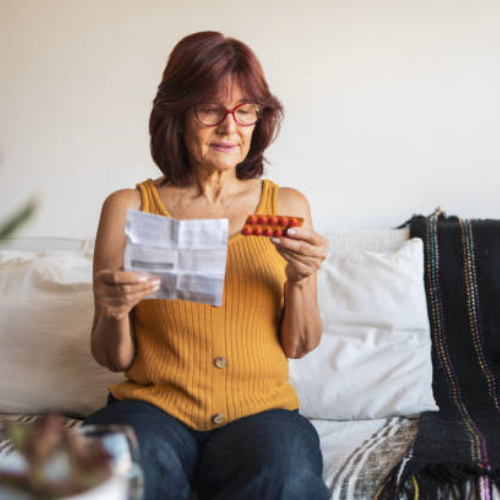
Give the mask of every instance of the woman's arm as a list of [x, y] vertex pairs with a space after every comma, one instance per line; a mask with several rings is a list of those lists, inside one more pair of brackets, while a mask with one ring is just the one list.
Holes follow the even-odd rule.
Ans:
[[286, 259], [287, 263], [285, 271], [287, 276], [284, 291], [284, 308], [280, 334], [280, 341], [286, 356], [290, 358], [301, 358], [320, 344], [322, 326], [317, 303], [317, 284], [316, 273], [326, 257], [327, 240], [313, 231], [309, 205], [306, 198], [298, 190], [287, 188], [281, 188], [278, 195], [278, 201], [279, 213], [304, 218], [304, 225], [300, 228], [294, 228], [295, 232], [288, 231], [286, 237], [271, 240], [275, 245], [279, 253]]
[[123, 271], [123, 258], [126, 241], [124, 230], [127, 208], [140, 209], [140, 194], [135, 190], [128, 189], [115, 192], [106, 199], [103, 205], [95, 243], [94, 260], [94, 289], [95, 313], [91, 336], [91, 352], [97, 362], [113, 371], [125, 371], [133, 362], [135, 354], [135, 344], [131, 314], [134, 306], [147, 295], [153, 293], [157, 282], [154, 278], [149, 279], [139, 273]]

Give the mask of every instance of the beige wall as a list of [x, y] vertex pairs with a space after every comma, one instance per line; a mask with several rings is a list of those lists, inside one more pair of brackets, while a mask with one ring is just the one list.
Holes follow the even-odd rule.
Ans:
[[438, 205], [463, 217], [500, 217], [500, 2], [485, 0], [311, 0], [306, 2], [261, 0], [243, 3], [232, 0], [199, 1], [139, 0], [0, 0], [0, 222], [31, 195], [38, 195], [41, 204], [37, 215], [18, 235], [83, 237], [95, 233], [101, 203], [109, 192], [160, 174], [149, 157], [147, 123], [151, 104], [168, 54], [181, 36], [204, 29], [218, 30], [247, 42], [261, 59], [272, 90], [284, 101], [287, 113], [281, 136], [269, 151], [268, 176], [280, 183], [302, 189], [309, 198], [318, 230], [394, 227], [417, 212], [429, 213]]

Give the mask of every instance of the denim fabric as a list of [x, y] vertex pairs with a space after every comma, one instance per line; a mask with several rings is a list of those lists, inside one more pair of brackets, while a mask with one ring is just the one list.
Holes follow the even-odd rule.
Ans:
[[119, 401], [110, 395], [107, 406], [88, 417], [84, 424], [128, 424], [134, 429], [139, 442], [141, 462], [145, 478], [145, 500], [189, 500], [193, 485], [201, 500], [328, 500], [328, 490], [321, 477], [323, 464], [318, 435], [313, 425], [296, 411], [275, 409], [245, 417], [211, 431], [195, 431], [150, 403], [132, 400]]

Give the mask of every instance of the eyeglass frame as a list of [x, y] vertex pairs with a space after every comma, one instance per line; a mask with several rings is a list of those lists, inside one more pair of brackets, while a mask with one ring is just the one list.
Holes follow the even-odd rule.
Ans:
[[[219, 105], [224, 111], [224, 115], [222, 119], [216, 123], [211, 125], [204, 123], [199, 117], [197, 111], [198, 106], [207, 103], [201, 103], [193, 108], [195, 116], [201, 125], [208, 127], [212, 127], [220, 125], [226, 118], [228, 114], [232, 115], [235, 122], [237, 124], [244, 127], [251, 126], [255, 125], [260, 119], [262, 115], [263, 111], [263, 107], [259, 104], [248, 102], [244, 102], [237, 105], [230, 110], [226, 108], [222, 104], [212, 103]], [[236, 117], [235, 113], [237, 109], [243, 106], [249, 104], [255, 104], [259, 106], [259, 110], [257, 119], [254, 123], [250, 124], [241, 124]]]

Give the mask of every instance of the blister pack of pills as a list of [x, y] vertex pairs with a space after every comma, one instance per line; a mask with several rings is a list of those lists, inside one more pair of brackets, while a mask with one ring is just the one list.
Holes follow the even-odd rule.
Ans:
[[288, 228], [298, 227], [302, 226], [304, 219], [299, 217], [286, 216], [280, 215], [252, 214], [247, 217], [245, 225], [240, 233], [246, 236], [256, 236], [277, 237], [286, 236], [286, 232]]

